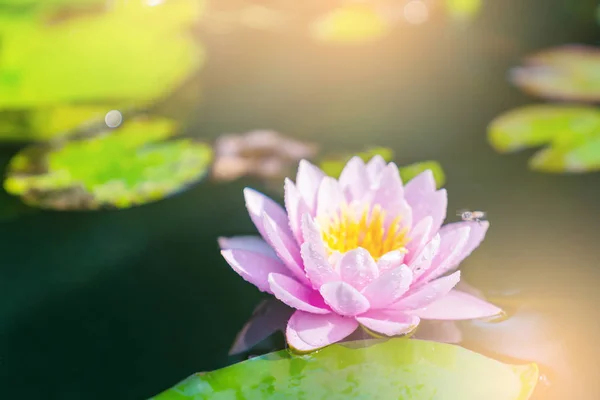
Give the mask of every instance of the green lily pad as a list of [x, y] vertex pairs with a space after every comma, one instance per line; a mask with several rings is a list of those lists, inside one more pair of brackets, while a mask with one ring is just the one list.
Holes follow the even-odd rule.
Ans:
[[49, 107], [59, 104], [92, 103], [96, 102], [125, 103], [149, 102], [159, 99], [184, 82], [186, 78], [201, 66], [204, 56], [203, 50], [190, 31], [192, 26], [199, 21], [203, 8], [203, 0], [171, 0], [150, 7], [142, 1], [116, 0], [102, 12], [84, 13], [52, 23], [48, 22], [46, 14], [15, 13], [6, 12], [0, 13], [0, 96], [0, 109], [24, 109], [38, 107]]
[[563, 105], [548, 105], [530, 105], [506, 112], [493, 120], [488, 127], [488, 138], [491, 145], [499, 152], [511, 152], [530, 147], [537, 147], [551, 142], [560, 147], [569, 147], [575, 142], [580, 142], [600, 134], [600, 111], [595, 107]]
[[164, 141], [175, 134], [177, 127], [173, 121], [166, 119], [138, 119], [125, 122], [121, 127], [90, 138], [84, 137], [53, 145], [40, 145], [27, 147], [12, 158], [4, 184], [6, 192], [20, 196], [27, 204], [44, 208], [65, 209], [95, 209], [101, 207], [111, 207], [124, 208], [161, 199], [182, 189], [205, 175], [212, 160], [212, 149], [208, 145], [187, 139]]
[[0, 141], [16, 141], [20, 142], [43, 141], [65, 137], [82, 130], [102, 127], [106, 128], [105, 117], [108, 112], [113, 109], [123, 110], [123, 107], [92, 105], [65, 105], [59, 106], [25, 110], [9, 110], [0, 112]]
[[526, 59], [523, 66], [513, 70], [511, 76], [513, 83], [528, 93], [544, 98], [573, 101], [596, 102], [600, 101], [600, 49], [596, 47], [579, 45], [569, 45], [543, 51]]
[[150, 400], [246, 399], [250, 400], [291, 399], [332, 400], [336, 399], [471, 400], [526, 400], [531, 396], [538, 379], [538, 370], [535, 364], [516, 366], [504, 364], [458, 346], [432, 342], [397, 338], [385, 341], [370, 340], [333, 345], [313, 353], [301, 356], [282, 351], [251, 359], [213, 372], [195, 375]]
[[566, 172], [579, 173], [600, 170], [600, 110], [593, 107], [561, 105], [533, 105], [510, 111], [498, 117], [488, 126], [488, 138], [491, 145], [499, 152], [508, 152], [520, 150], [524, 148], [549, 145], [538, 152], [531, 158], [529, 165], [532, 169], [545, 172]]

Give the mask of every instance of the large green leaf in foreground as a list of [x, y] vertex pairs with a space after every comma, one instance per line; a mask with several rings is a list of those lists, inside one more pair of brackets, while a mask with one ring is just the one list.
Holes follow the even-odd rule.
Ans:
[[121, 103], [153, 101], [160, 98], [182, 84], [188, 76], [200, 67], [203, 61], [203, 50], [189, 31], [200, 18], [203, 7], [203, 0], [169, 0], [150, 7], [143, 1], [114, 0], [102, 11], [84, 13], [68, 18], [62, 18], [45, 13], [23, 13], [3, 11], [0, 16], [0, 109], [19, 109], [86, 102]]
[[206, 174], [212, 160], [212, 150], [210, 146], [187, 139], [164, 141], [176, 133], [176, 125], [169, 119], [140, 119], [128, 121], [115, 131], [107, 131], [97, 136], [75, 139], [54, 145], [39, 145], [26, 148], [12, 158], [4, 185], [7, 192], [21, 196], [27, 204], [44, 208], [65, 209], [93, 209], [104, 206], [123, 208], [160, 199], [176, 192], [199, 179]]
[[561, 105], [534, 105], [524, 107], [504, 113], [491, 122], [488, 129], [488, 136], [490, 144], [499, 152], [508, 152], [520, 150], [528, 147], [549, 146], [535, 154], [530, 161], [530, 167], [535, 170], [547, 172], [583, 172], [600, 170], [600, 109], [593, 107]]
[[514, 69], [512, 73], [512, 79], [514, 83], [526, 92], [545, 98], [576, 101], [600, 101], [600, 48], [590, 46], [574, 45], [568, 45], [543, 51], [532, 56], [525, 60], [524, 66]]
[[507, 365], [457, 346], [432, 342], [398, 338], [386, 341], [372, 340], [333, 345], [315, 353], [299, 356], [283, 351], [256, 358], [208, 373], [195, 375], [157, 396], [151, 400], [242, 400], [306, 399], [311, 400], [357, 399], [372, 400], [525, 400], [529, 398], [538, 381], [538, 370], [535, 364], [519, 366]]

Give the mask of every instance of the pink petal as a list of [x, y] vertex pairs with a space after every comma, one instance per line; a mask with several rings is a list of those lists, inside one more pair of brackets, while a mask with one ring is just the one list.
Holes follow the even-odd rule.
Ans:
[[502, 313], [501, 309], [483, 300], [463, 292], [452, 290], [449, 293], [423, 308], [416, 310], [410, 313], [424, 319], [447, 320], [461, 320], [483, 318], [495, 316]]
[[219, 237], [218, 240], [219, 245], [222, 250], [229, 249], [235, 249], [246, 250], [264, 255], [279, 260], [273, 248], [261, 238], [257, 236], [237, 236], [235, 237]]
[[435, 257], [439, 250], [441, 242], [441, 238], [439, 234], [436, 234], [425, 246], [421, 252], [412, 260], [409, 266], [413, 272], [413, 281], [417, 281], [424, 274], [429, 271], [433, 261], [434, 261]]
[[316, 215], [322, 216], [323, 215], [327, 216], [337, 211], [344, 202], [345, 204], [345, 197], [339, 183], [336, 179], [329, 177], [324, 177], [318, 190], [317, 201], [317, 210]]
[[412, 289], [402, 298], [397, 302], [388, 307], [391, 309], [398, 310], [415, 310], [423, 308], [446, 295], [453, 289], [460, 279], [460, 270], [450, 275], [428, 283], [416, 289]]
[[452, 267], [456, 265], [461, 260], [461, 256], [466, 245], [470, 234], [470, 226], [463, 226], [457, 229], [446, 231], [440, 234], [441, 240], [440, 247], [432, 263], [432, 267], [423, 274], [419, 279], [419, 281], [428, 281], [433, 280], [445, 274], [450, 271]]
[[369, 300], [371, 309], [376, 309], [383, 308], [397, 301], [409, 288], [412, 281], [412, 272], [405, 264], [382, 275], [367, 286], [361, 293]]
[[277, 331], [285, 331], [287, 322], [295, 310], [282, 303], [274, 298], [270, 298], [261, 302], [255, 309], [251, 317], [237, 335], [228, 355], [233, 355], [245, 352], [265, 339]]
[[325, 304], [319, 293], [307, 287], [296, 280], [288, 276], [274, 273], [268, 275], [268, 281], [271, 290], [277, 299], [289, 306], [302, 311], [317, 314], [326, 314], [332, 312]]
[[379, 176], [386, 166], [387, 164], [385, 160], [379, 155], [375, 155], [366, 165], [366, 170], [370, 181], [373, 183], [377, 182], [379, 180]]
[[296, 186], [304, 199], [310, 211], [313, 215], [316, 209], [317, 193], [322, 180], [326, 176], [322, 170], [305, 160], [300, 160], [299, 166], [296, 178]]
[[366, 297], [348, 283], [340, 281], [323, 284], [319, 290], [325, 301], [325, 303], [329, 305], [334, 312], [344, 316], [353, 316], [363, 313], [369, 309], [370, 305]]
[[301, 247], [301, 252], [304, 263], [305, 271], [306, 275], [310, 281], [313, 288], [317, 289], [326, 283], [339, 280], [340, 277], [329, 262], [326, 256], [325, 256], [317, 250], [313, 244], [306, 242]]
[[440, 233], [442, 236], [459, 231], [469, 226], [470, 230], [467, 240], [460, 253], [460, 254], [455, 257], [452, 262], [447, 265], [444, 273], [454, 269], [480, 245], [484, 238], [489, 227], [489, 221], [476, 222], [467, 221], [463, 222], [459, 222], [446, 225], [441, 228]]
[[272, 246], [279, 257], [294, 275], [302, 282], [308, 284], [308, 280], [304, 271], [302, 258], [297, 244], [292, 237], [287, 234], [265, 213], [263, 216], [263, 226], [267, 236], [267, 240]]
[[368, 251], [362, 248], [358, 248], [351, 250], [342, 255], [338, 263], [337, 268], [342, 280], [359, 290], [363, 288], [379, 275], [377, 265]]
[[268, 293], [272, 293], [268, 282], [268, 275], [271, 273], [277, 273], [290, 276], [290, 272], [282, 262], [261, 254], [239, 249], [229, 249], [220, 251], [221, 253], [230, 266], [243, 278], [254, 285], [260, 290]]
[[421, 252], [424, 247], [430, 240], [433, 235], [431, 233], [433, 222], [433, 218], [430, 216], [426, 216], [416, 223], [411, 230], [409, 234], [411, 241], [407, 244], [406, 249], [408, 250], [408, 254], [406, 256], [406, 260], [407, 264], [409, 263]]
[[350, 160], [348, 162], [341, 173], [339, 181], [347, 202], [355, 200], [361, 201], [370, 187], [370, 182], [364, 162], [360, 157], [355, 156]]
[[292, 181], [287, 178], [286, 177], [284, 187], [284, 199], [289, 221], [289, 225], [293, 235], [299, 245], [303, 242], [303, 238], [301, 230], [301, 221], [303, 213], [309, 213], [309, 208], [296, 187]]
[[300, 351], [310, 351], [318, 349], [337, 342], [345, 338], [354, 332], [358, 326], [358, 322], [353, 318], [348, 318], [333, 314], [320, 315], [307, 313], [303, 311], [296, 311], [289, 320], [286, 331], [286, 338], [289, 345], [293, 348]]
[[393, 269], [402, 265], [406, 255], [403, 251], [395, 250], [387, 253], [380, 257], [377, 263], [377, 267], [381, 273]]
[[407, 183], [405, 187], [405, 198], [412, 209], [413, 221], [419, 221], [427, 216], [432, 216], [432, 228], [430, 231], [430, 237], [438, 231], [446, 216], [447, 202], [447, 192], [443, 189], [436, 191], [436, 183], [433, 174], [430, 170], [426, 170]]
[[318, 227], [308, 214], [304, 214], [302, 228], [305, 241], [301, 247], [301, 254], [303, 261], [306, 275], [311, 282], [313, 288], [318, 290], [319, 287], [325, 283], [340, 280], [339, 274], [334, 270], [333, 265], [329, 262], [325, 247], [322, 241], [320, 232]]
[[278, 204], [266, 196], [250, 188], [244, 188], [244, 195], [247, 209], [252, 220], [257, 229], [263, 238], [268, 241], [268, 239], [263, 224], [263, 213], [265, 213], [284, 231], [288, 234], [290, 234], [287, 215], [284, 209]]
[[411, 226], [412, 222], [412, 213], [410, 205], [404, 198], [404, 190], [397, 166], [393, 163], [389, 163], [381, 173], [378, 182], [371, 188], [370, 201], [374, 204], [378, 204], [382, 206], [390, 217], [392, 219], [399, 215], [403, 218], [401, 223], [405, 226]]
[[370, 311], [356, 318], [359, 323], [374, 332], [383, 334], [387, 336], [394, 336], [409, 333], [417, 327], [419, 323], [419, 318], [413, 315], [408, 315], [403, 313], [386, 310], [378, 310], [374, 311]]

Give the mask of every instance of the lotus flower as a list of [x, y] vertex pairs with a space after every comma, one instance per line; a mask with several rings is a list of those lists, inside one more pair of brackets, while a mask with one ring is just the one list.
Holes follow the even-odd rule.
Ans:
[[432, 172], [427, 170], [403, 185], [396, 165], [376, 156], [366, 164], [357, 156], [348, 162], [338, 180], [327, 176], [318, 168], [305, 160], [300, 161], [296, 182], [285, 179], [285, 209], [261, 193], [248, 188], [244, 190], [247, 209], [262, 238], [245, 236], [219, 239], [223, 257], [238, 274], [262, 291], [269, 293], [295, 310], [287, 323], [286, 338], [289, 345], [299, 351], [311, 351], [342, 340], [361, 326], [371, 333], [386, 336], [404, 335], [413, 331], [421, 320], [458, 320], [488, 317], [501, 313], [500, 309], [474, 296], [453, 289], [460, 279], [460, 272], [455, 269], [482, 241], [489, 226], [488, 222], [459, 222], [441, 226], [446, 215], [447, 195], [445, 189], [437, 190]]

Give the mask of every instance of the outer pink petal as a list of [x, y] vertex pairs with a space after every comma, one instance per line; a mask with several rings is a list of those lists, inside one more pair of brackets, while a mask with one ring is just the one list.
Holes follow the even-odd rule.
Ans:
[[284, 209], [278, 204], [266, 196], [250, 188], [245, 188], [244, 191], [245, 202], [250, 216], [254, 224], [263, 238], [268, 241], [267, 235], [263, 226], [263, 221], [262, 216], [264, 212], [284, 231], [288, 234], [290, 234], [287, 215]]
[[412, 209], [414, 221], [418, 221], [427, 216], [431, 216], [433, 220], [432, 223], [432, 228], [430, 232], [430, 237], [438, 231], [446, 216], [447, 202], [447, 192], [443, 189], [436, 191], [436, 183], [433, 174], [430, 170], [426, 170], [407, 183], [405, 187], [405, 198]]
[[425, 273], [429, 271], [432, 263], [435, 257], [439, 250], [441, 242], [440, 234], [436, 234], [426, 245], [422, 250], [411, 262], [409, 266], [413, 272], [413, 280], [416, 281]]
[[319, 290], [325, 301], [331, 308], [335, 312], [344, 316], [354, 316], [366, 312], [370, 307], [369, 302], [366, 297], [353, 287], [345, 282], [339, 281], [324, 284]]
[[395, 250], [387, 253], [380, 257], [377, 263], [377, 267], [381, 273], [393, 269], [402, 265], [406, 255], [403, 251]]
[[268, 282], [268, 275], [271, 273], [277, 273], [285, 275], [290, 275], [290, 271], [280, 261], [264, 255], [245, 250], [234, 249], [221, 250], [221, 253], [230, 266], [243, 278], [254, 285], [260, 290], [268, 293], [272, 293]]
[[369, 179], [371, 183], [375, 183], [379, 180], [379, 176], [384, 169], [387, 164], [383, 158], [379, 155], [375, 155], [366, 165], [366, 169]]
[[410, 313], [424, 319], [447, 320], [460, 320], [484, 318], [500, 315], [503, 311], [499, 308], [483, 300], [463, 292], [452, 290], [446, 295], [425, 307]]
[[450, 271], [452, 267], [456, 265], [461, 260], [461, 256], [466, 245], [470, 234], [470, 226], [463, 226], [459, 228], [451, 231], [447, 231], [442, 234], [440, 232], [441, 241], [439, 250], [437, 252], [430, 269], [425, 272], [419, 279], [419, 281], [424, 282], [433, 280], [445, 274]]
[[284, 231], [265, 213], [263, 216], [263, 226], [269, 242], [279, 257], [295, 276], [303, 283], [308, 284], [308, 280], [304, 271], [302, 258], [297, 244], [291, 236], [290, 236]]
[[286, 337], [287, 341], [292, 348], [301, 351], [312, 351], [337, 342], [345, 338], [354, 332], [358, 326], [358, 322], [353, 318], [348, 318], [333, 314], [320, 315], [307, 313], [303, 311], [296, 311], [289, 320], [286, 331]]
[[339, 182], [348, 203], [354, 200], [362, 201], [370, 186], [370, 180], [363, 160], [359, 157], [356, 156], [350, 159], [344, 168], [340, 176]]
[[233, 249], [246, 250], [261, 254], [272, 258], [279, 259], [272, 247], [261, 238], [257, 236], [236, 236], [234, 237], [219, 237], [218, 240], [219, 245], [222, 250], [229, 249]]
[[405, 258], [408, 265], [421, 251], [435, 233], [432, 236], [431, 232], [433, 223], [433, 218], [430, 216], [426, 216], [416, 223], [409, 234], [410, 240], [406, 247], [408, 253]]
[[345, 197], [341, 187], [338, 181], [331, 177], [324, 177], [318, 190], [317, 201], [317, 208], [316, 215], [328, 215], [336, 212], [345, 201]]
[[416, 289], [412, 289], [402, 298], [397, 302], [388, 307], [388, 308], [396, 310], [402, 310], [406, 311], [411, 310], [417, 310], [425, 307], [446, 295], [454, 288], [460, 279], [460, 271], [458, 271], [453, 274], [428, 283]]
[[405, 264], [382, 275], [377, 279], [369, 284], [362, 292], [369, 301], [372, 310], [386, 307], [399, 299], [409, 288], [412, 281], [412, 272]]
[[356, 318], [359, 323], [372, 331], [383, 334], [387, 336], [394, 336], [408, 333], [416, 328], [419, 323], [419, 318], [415, 316], [402, 313], [383, 310], [378, 310], [376, 311], [370, 311]]
[[296, 186], [303, 197], [311, 213], [314, 215], [316, 209], [317, 193], [322, 180], [326, 176], [322, 170], [305, 160], [300, 160], [299, 166], [296, 178]]
[[303, 238], [301, 230], [301, 225], [302, 215], [310, 211], [305, 201], [292, 181], [287, 178], [285, 179], [284, 190], [285, 192], [284, 199], [289, 221], [289, 226], [299, 246], [303, 242]]
[[379, 271], [377, 265], [368, 251], [359, 247], [343, 254], [338, 262], [337, 267], [342, 280], [359, 290], [363, 288], [372, 281], [379, 276]]
[[305, 286], [294, 279], [288, 276], [275, 273], [271, 273], [268, 277], [268, 282], [272, 292], [280, 301], [293, 308], [315, 314], [326, 314], [332, 311], [327, 307], [319, 293]]
[[461, 222], [449, 224], [441, 228], [440, 233], [443, 237], [469, 227], [470, 231], [466, 242], [462, 248], [461, 252], [449, 263], [445, 266], [445, 270], [440, 275], [449, 271], [453, 270], [481, 244], [489, 227], [489, 221], [483, 221], [479, 223], [467, 221], [468, 222]]

